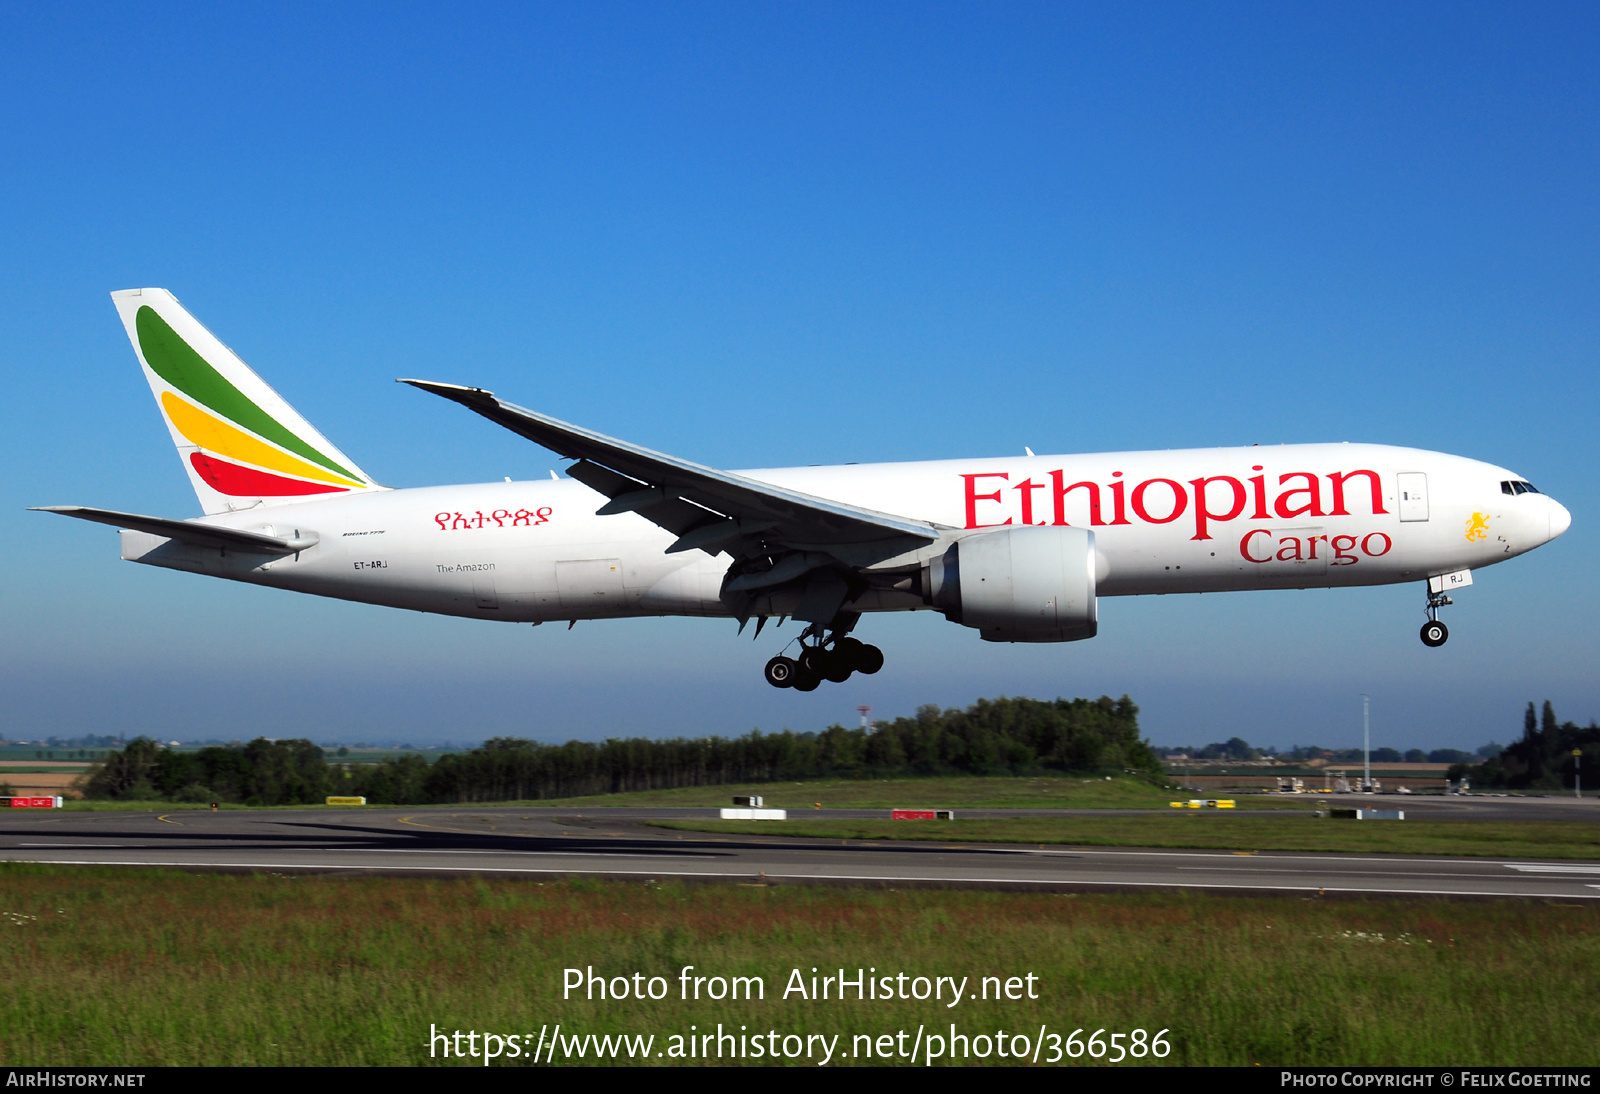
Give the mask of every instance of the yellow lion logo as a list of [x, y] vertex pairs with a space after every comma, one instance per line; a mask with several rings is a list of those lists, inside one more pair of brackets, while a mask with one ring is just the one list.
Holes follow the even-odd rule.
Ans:
[[1486, 539], [1489, 533], [1489, 514], [1474, 512], [1468, 521], [1464, 537], [1469, 541], [1474, 541]]

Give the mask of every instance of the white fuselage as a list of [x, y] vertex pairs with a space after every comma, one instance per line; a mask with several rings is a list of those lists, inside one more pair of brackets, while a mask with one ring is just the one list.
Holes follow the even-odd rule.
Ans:
[[[962, 535], [1008, 525], [1070, 524], [1094, 530], [1100, 596], [1386, 584], [1489, 566], [1539, 546], [1565, 531], [1571, 516], [1542, 493], [1504, 493], [1501, 484], [1521, 476], [1479, 461], [1427, 451], [1366, 444], [1317, 444], [774, 469], [741, 472], [750, 478], [861, 507], [947, 526]], [[141, 532], [123, 531], [123, 558], [327, 596], [436, 613], [524, 622], [652, 615], [728, 615], [718, 593], [730, 560], [695, 550], [667, 555], [674, 536], [636, 514], [595, 516], [606, 498], [574, 480], [543, 480], [366, 492], [207, 517], [201, 522], [318, 541], [296, 555], [269, 557], [187, 545]], [[846, 607], [859, 611], [905, 610], [927, 606], [914, 594], [874, 588]]]

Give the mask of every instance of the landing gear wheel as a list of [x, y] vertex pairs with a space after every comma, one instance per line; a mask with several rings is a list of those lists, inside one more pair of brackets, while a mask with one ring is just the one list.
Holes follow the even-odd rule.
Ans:
[[1423, 643], [1430, 648], [1434, 648], [1444, 645], [1448, 638], [1448, 629], [1443, 623], [1436, 620], [1431, 620], [1421, 627], [1420, 637]]
[[846, 637], [838, 640], [833, 647], [833, 656], [843, 659], [855, 671], [870, 675], [875, 673], [882, 668], [884, 661], [883, 653], [878, 647], [864, 643], [854, 638]]
[[800, 665], [794, 677], [793, 688], [798, 691], [809, 692], [816, 690], [821, 682], [822, 677], [807, 670], [804, 665]]
[[836, 665], [834, 672], [824, 674], [831, 681], [843, 683], [854, 671], [860, 671], [866, 658], [863, 651], [870, 648], [854, 638], [844, 637], [836, 641], [829, 657]]
[[836, 650], [826, 654], [824, 658], [823, 677], [830, 682], [841, 683], [847, 681], [856, 668], [849, 658]]
[[854, 668], [848, 657], [837, 650], [830, 651], [820, 646], [811, 646], [802, 651], [799, 660], [801, 666], [808, 672], [822, 680], [841, 683], [848, 679]]
[[782, 656], [776, 656], [768, 661], [764, 670], [765, 679], [771, 685], [778, 688], [786, 688], [794, 686], [798, 668], [797, 663], [792, 659]]
[[858, 652], [856, 660], [856, 668], [859, 672], [869, 675], [877, 673], [884, 665], [884, 656], [880, 648], [870, 644], [863, 644]]

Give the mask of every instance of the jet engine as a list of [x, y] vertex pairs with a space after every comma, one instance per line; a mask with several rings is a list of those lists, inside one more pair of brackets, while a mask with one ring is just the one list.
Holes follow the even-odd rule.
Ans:
[[1062, 642], [1092, 638], [1097, 632], [1097, 554], [1092, 530], [1067, 526], [1009, 528], [967, 536], [928, 563], [922, 571], [922, 598], [952, 621], [979, 630], [982, 640], [1001, 642]]

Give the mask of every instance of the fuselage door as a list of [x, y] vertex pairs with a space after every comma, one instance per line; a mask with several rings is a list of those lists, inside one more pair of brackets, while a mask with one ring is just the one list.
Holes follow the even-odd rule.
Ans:
[[1400, 522], [1420, 522], [1429, 520], [1429, 509], [1426, 474], [1418, 472], [1402, 472], [1397, 475], [1399, 499], [1398, 506]]
[[561, 608], [581, 613], [580, 618], [592, 617], [589, 613], [602, 615], [620, 610], [623, 600], [622, 560], [616, 558], [584, 560], [560, 561], [556, 564], [557, 589]]
[[490, 576], [474, 577], [473, 584], [476, 608], [497, 611], [499, 604], [494, 579]]

